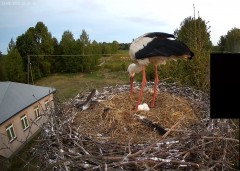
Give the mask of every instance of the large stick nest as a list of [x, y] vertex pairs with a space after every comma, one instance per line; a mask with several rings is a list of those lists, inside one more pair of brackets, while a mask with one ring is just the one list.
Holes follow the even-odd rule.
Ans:
[[[139, 84], [136, 83], [134, 95], [129, 97], [129, 86], [125, 85], [110, 87], [105, 87], [102, 91], [95, 94], [90, 94], [90, 91], [80, 94], [70, 101], [63, 104], [56, 104], [49, 116], [49, 121], [42, 128], [44, 130], [39, 138], [40, 144], [31, 151], [40, 163], [37, 167], [41, 170], [48, 170], [54, 168], [57, 170], [173, 170], [208, 170], [238, 170], [239, 164], [239, 127], [237, 123], [229, 119], [210, 119], [209, 110], [209, 98], [208, 94], [202, 92], [188, 87], [179, 87], [174, 84], [160, 83], [158, 87], [158, 91], [155, 108], [145, 111], [141, 111], [135, 112], [134, 110], [139, 90]], [[152, 83], [148, 83], [143, 95], [142, 103], [150, 104], [151, 96]], [[83, 104], [90, 95], [94, 95], [88, 108], [82, 108]], [[158, 132], [158, 127], [165, 130], [164, 132]]]

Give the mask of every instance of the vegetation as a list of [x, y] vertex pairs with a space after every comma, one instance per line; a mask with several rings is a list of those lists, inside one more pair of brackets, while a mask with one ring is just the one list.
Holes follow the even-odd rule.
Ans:
[[3, 64], [4, 68], [3, 72], [5, 75], [3, 76], [9, 80], [11, 80], [17, 82], [22, 82], [24, 79], [23, 64], [22, 59], [19, 53], [16, 49], [11, 49], [13, 50], [10, 50], [7, 56], [6, 56]]
[[229, 31], [228, 31], [227, 35], [221, 36], [219, 42], [218, 41], [219, 51], [224, 52], [224, 51], [229, 52], [240, 52], [240, 29], [238, 28], [233, 28]]
[[101, 57], [99, 60], [99, 64], [96, 69], [98, 70], [87, 73], [58, 73], [50, 75], [50, 76], [39, 79], [36, 83], [37, 85], [48, 86], [53, 87], [57, 89], [56, 98], [61, 101], [65, 101], [88, 89], [93, 89], [95, 88], [99, 90], [105, 86], [110, 86], [118, 84], [128, 84], [128, 79], [127, 68], [131, 61], [128, 56], [128, 51], [122, 51], [124, 50], [118, 52], [118, 54], [106, 57]]
[[[99, 64], [99, 60], [101, 56], [108, 56], [106, 55], [117, 53], [119, 48], [119, 44], [116, 40], [111, 43], [105, 43], [107, 42], [99, 43], [94, 40], [90, 41], [88, 33], [83, 29], [79, 39], [75, 40], [72, 32], [68, 30], [63, 32], [62, 38], [59, 43], [56, 38], [54, 38], [48, 30], [47, 26], [45, 26], [43, 22], [38, 22], [35, 27], [31, 27], [23, 34], [17, 37], [16, 44], [12, 38], [9, 44], [8, 53], [9, 55], [14, 48], [20, 55], [22, 62], [19, 63], [20, 67], [14, 66], [14, 68], [19, 68], [23, 67], [21, 71], [18, 69], [14, 74], [21, 75], [21, 78], [16, 81], [23, 82], [28, 82], [27, 78], [27, 74], [29, 74], [29, 68], [31, 72], [31, 76], [35, 81], [43, 77], [49, 76], [54, 73], [88, 73], [97, 69], [97, 65]], [[8, 80], [15, 81], [17, 79], [4, 75], [8, 75], [8, 69], [1, 65], [1, 69], [0, 73], [2, 77], [0, 77], [0, 81]], [[16, 62], [12, 65], [19, 65]], [[2, 64], [5, 59], [0, 61]], [[24, 74], [22, 79], [22, 73]]]

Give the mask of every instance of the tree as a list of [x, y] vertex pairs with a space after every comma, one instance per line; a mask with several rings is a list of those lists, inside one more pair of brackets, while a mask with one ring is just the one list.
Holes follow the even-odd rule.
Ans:
[[[165, 72], [166, 77], [173, 77], [175, 81], [179, 82], [183, 84], [193, 86], [193, 87], [207, 91], [209, 90], [209, 80], [207, 79], [209, 74], [209, 63], [210, 55], [212, 44], [210, 40], [210, 30], [209, 32], [210, 27], [206, 21], [199, 17], [196, 19], [191, 17], [187, 17], [189, 18], [184, 19], [180, 25], [179, 29], [176, 29], [174, 33], [178, 40], [183, 42], [193, 51], [194, 55], [193, 60], [188, 62], [183, 61], [179, 61], [176, 63], [172, 63], [172, 62], [168, 65], [164, 66], [165, 70], [161, 70], [163, 75]], [[168, 74], [171, 73], [171, 75]]]
[[111, 54], [111, 47], [109, 43], [104, 42], [102, 43], [101, 44], [102, 53], [103, 55], [110, 54]]
[[220, 49], [220, 51], [235, 52], [240, 52], [240, 29], [238, 28], [232, 28], [231, 30], [227, 32], [227, 35], [221, 36], [219, 41], [218, 44], [218, 45]]
[[23, 57], [25, 63], [26, 61], [27, 63], [27, 55], [32, 55], [37, 54], [37, 49], [34, 32], [34, 27], [30, 27], [25, 33], [20, 36], [17, 37], [16, 42], [16, 48], [22, 57]]
[[111, 52], [112, 54], [117, 53], [117, 52], [119, 48], [119, 43], [117, 41], [113, 41], [111, 44]]
[[185, 19], [184, 20], [181, 24], [179, 29], [176, 29], [174, 33], [178, 40], [185, 42], [191, 49], [197, 57], [201, 56], [204, 52], [204, 54], [208, 54], [210, 53], [212, 42], [211, 44], [210, 37], [210, 30], [209, 32], [210, 26], [207, 26], [208, 22], [199, 17], [197, 19], [190, 17], [189, 17]]
[[[77, 43], [76, 42], [71, 31], [67, 30], [69, 31], [64, 31], [62, 38], [60, 42], [60, 47], [62, 56], [63, 55], [77, 55], [78, 53]], [[63, 56], [63, 60], [64, 64], [63, 72], [77, 72], [81, 70], [82, 70], [82, 62], [80, 58], [81, 57], [73, 56]]]
[[16, 44], [13, 39], [12, 37], [11, 40], [8, 45], [8, 50], [7, 48], [8, 54], [11, 50], [15, 49]]
[[130, 43], [120, 43], [119, 46], [119, 50], [128, 50], [130, 45]]
[[56, 56], [48, 57], [48, 61], [50, 62], [51, 68], [51, 73], [62, 72], [64, 64], [61, 56], [57, 56], [58, 55], [61, 55], [60, 46], [60, 44], [59, 44], [57, 39], [54, 37], [52, 38], [54, 50], [53, 55], [56, 55]]
[[15, 49], [11, 49], [13, 50], [10, 50], [6, 57], [4, 59], [4, 72], [7, 79], [7, 80], [12, 81], [20, 82], [24, 82], [23, 62], [19, 52]]
[[36, 44], [37, 50], [37, 54], [35, 55], [40, 55], [35, 57], [36, 63], [34, 67], [33, 65], [33, 69], [37, 72], [37, 78], [41, 78], [42, 76], [46, 76], [50, 74], [51, 72], [51, 65], [49, 57], [42, 56], [45, 55], [49, 55], [53, 54], [54, 50], [54, 46], [51, 33], [49, 32], [48, 31], [47, 27], [45, 26], [43, 22], [39, 22], [35, 25], [34, 32], [34, 37]]
[[38, 22], [35, 26], [34, 31], [35, 39], [38, 50], [38, 53], [36, 54], [46, 55], [44, 54], [49, 55], [53, 54], [54, 50], [53, 42], [51, 33], [49, 32], [48, 31], [47, 27], [45, 26], [43, 22]]
[[64, 32], [61, 39], [60, 44], [61, 54], [66, 55], [75, 54], [75, 40], [71, 31], [67, 30], [68, 31], [64, 31]]
[[85, 30], [83, 28], [82, 33], [80, 36], [80, 40], [79, 38], [82, 48], [82, 54], [84, 55], [85, 54], [85, 50], [87, 46], [89, 46], [90, 43], [89, 36]]
[[92, 49], [92, 53], [95, 54], [99, 54], [97, 55], [101, 54], [102, 50], [101, 52], [101, 45], [100, 47], [99, 43], [96, 42], [98, 41], [93, 40], [91, 44]]
[[[46, 76], [50, 73], [51, 65], [47, 58], [43, 56], [45, 55], [49, 55], [53, 54], [54, 50], [54, 48], [51, 34], [43, 23], [44, 22], [39, 22], [34, 26], [36, 27], [30, 27], [25, 33], [20, 36], [17, 37], [16, 44], [16, 48], [19, 52], [23, 59], [24, 64], [28, 63], [28, 59], [27, 56], [30, 55], [36, 55], [31, 57], [31, 59], [33, 78], [36, 79], [43, 77], [41, 76]], [[27, 65], [25, 65], [24, 70], [25, 71], [27, 71]], [[42, 55], [40, 56], [37, 55]]]
[[[4, 65], [3, 63], [4, 61], [4, 57], [0, 56], [0, 81], [4, 81], [5, 80], [4, 67], [3, 69]], [[1, 54], [1, 50], [0, 52]]]
[[78, 54], [82, 54], [83, 56], [81, 58], [82, 63], [81, 64], [82, 70], [80, 71], [85, 72], [89, 72], [93, 69], [94, 69], [98, 62], [99, 56], [98, 56], [101, 52], [101, 50], [99, 44], [95, 41], [93, 41], [92, 44], [90, 40], [89, 40], [89, 36], [85, 30], [83, 28], [82, 33], [80, 36], [80, 39], [77, 40], [79, 49], [83, 50]]

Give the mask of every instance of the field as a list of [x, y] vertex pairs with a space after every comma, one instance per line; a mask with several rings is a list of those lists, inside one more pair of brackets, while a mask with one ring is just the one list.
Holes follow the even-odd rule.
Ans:
[[65, 101], [71, 98], [84, 91], [94, 89], [100, 89], [105, 86], [109, 86], [123, 84], [127, 84], [129, 80], [127, 69], [128, 64], [131, 62], [128, 56], [127, 51], [122, 51], [118, 54], [113, 56], [107, 57], [101, 57], [98, 70], [88, 73], [82, 73], [60, 74], [55, 74], [37, 81], [35, 84], [37, 85], [53, 87], [57, 89], [56, 98], [61, 101]]

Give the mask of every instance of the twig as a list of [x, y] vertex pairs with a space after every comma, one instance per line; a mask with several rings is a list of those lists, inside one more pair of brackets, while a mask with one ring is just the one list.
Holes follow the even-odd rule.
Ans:
[[162, 140], [166, 138], [172, 131], [174, 129], [187, 117], [185, 116], [183, 116], [180, 120], [171, 127], [160, 139]]

